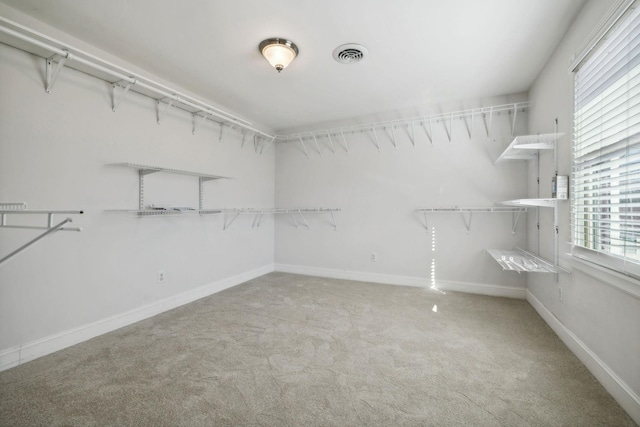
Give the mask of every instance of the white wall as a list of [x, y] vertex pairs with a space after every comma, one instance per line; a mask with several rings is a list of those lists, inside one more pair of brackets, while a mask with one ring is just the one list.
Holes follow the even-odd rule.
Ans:
[[[526, 172], [521, 161], [494, 166], [494, 161], [511, 140], [511, 115], [503, 114], [493, 118], [491, 136], [487, 138], [482, 120], [476, 116], [471, 140], [462, 120], [453, 121], [452, 142], [448, 141], [443, 123], [433, 123], [433, 144], [429, 143], [424, 131], [416, 127], [416, 145], [413, 149], [406, 127], [396, 129], [398, 149], [393, 146], [390, 128], [385, 134], [379, 130], [380, 153], [375, 146], [371, 132], [347, 135], [349, 153], [336, 142], [336, 154], [331, 153], [328, 138], [320, 138], [321, 156], [314, 144], [307, 143], [308, 159], [300, 145], [293, 142], [278, 144], [276, 158], [276, 204], [281, 207], [310, 206], [336, 207], [343, 209], [337, 215], [338, 231], [328, 226], [326, 216], [310, 216], [311, 229], [295, 228], [287, 217], [276, 221], [276, 268], [288, 271], [421, 286], [431, 286], [431, 262], [435, 259], [435, 277], [439, 286], [488, 293], [495, 292], [495, 285], [508, 293], [510, 289], [524, 296], [525, 276], [502, 271], [486, 252], [486, 248], [511, 248], [526, 244], [525, 215], [513, 236], [511, 214], [475, 214], [468, 234], [460, 214], [433, 214], [428, 217], [429, 232], [423, 226], [424, 218], [415, 212], [419, 207], [490, 206], [499, 201], [524, 197], [526, 193]], [[521, 133], [526, 129], [526, 114], [519, 113], [517, 130]], [[494, 105], [511, 102], [511, 98], [493, 99]], [[432, 250], [432, 232], [435, 228], [435, 251]], [[371, 253], [377, 253], [377, 262], [370, 262]]]
[[[137, 209], [138, 181], [137, 170], [105, 166], [115, 162], [132, 162], [233, 177], [204, 183], [205, 208], [266, 207], [274, 206], [274, 149], [258, 156], [249, 143], [242, 150], [240, 134], [227, 129], [220, 144], [218, 125], [208, 122], [192, 135], [190, 114], [173, 108], [156, 124], [155, 101], [131, 92], [115, 113], [111, 111], [110, 84], [67, 68], [62, 71], [52, 93], [46, 95], [43, 84], [44, 60], [0, 43], [0, 201], [26, 201], [30, 209], [84, 209], [85, 215], [75, 217], [71, 226], [82, 226], [83, 232], [56, 232], [0, 266], [0, 365], [5, 368], [107, 330], [264, 273], [273, 269], [274, 222], [268, 217], [260, 228], [251, 228], [251, 218], [243, 216], [226, 231], [222, 231], [222, 215], [154, 218], [139, 219], [104, 212], [108, 209]], [[198, 178], [189, 176], [153, 174], [146, 177], [146, 203], [198, 206]], [[0, 228], [0, 256], [4, 256], [39, 232]], [[166, 282], [157, 284], [158, 269], [166, 271]]]
[[[636, 421], [640, 422], [640, 315], [640, 283], [632, 279], [627, 279], [589, 267], [564, 255], [569, 252], [570, 230], [570, 202], [560, 202], [559, 213], [560, 264], [574, 271], [569, 275], [561, 275], [557, 283], [554, 278], [531, 275], [528, 282], [529, 299], [539, 310], [551, 325], [623, 405]], [[559, 130], [570, 135], [572, 123], [572, 77], [568, 71], [570, 59], [579, 49], [614, 1], [593, 0], [586, 3], [585, 7], [530, 90], [530, 100], [535, 104], [529, 116], [529, 128], [532, 133], [553, 131], [553, 119], [558, 118]], [[553, 257], [553, 218], [551, 210], [541, 212], [540, 251], [546, 257]], [[571, 137], [566, 135], [559, 145], [558, 156], [559, 174], [571, 175]], [[542, 157], [541, 175], [543, 196], [550, 196], [553, 159], [548, 154]], [[529, 243], [533, 250], [536, 239], [534, 220], [529, 220]], [[535, 185], [534, 181], [535, 174], [530, 169], [529, 178], [530, 196], [534, 197]], [[562, 288], [562, 302], [559, 296]]]

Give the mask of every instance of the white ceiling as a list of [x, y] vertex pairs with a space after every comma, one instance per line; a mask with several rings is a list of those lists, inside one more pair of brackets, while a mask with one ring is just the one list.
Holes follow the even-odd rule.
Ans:
[[[279, 131], [316, 126], [322, 123], [437, 105], [443, 102], [459, 100], [477, 100], [527, 91], [585, 0], [201, 0], [0, 0], [10, 6], [167, 80], [258, 124]], [[279, 75], [261, 56], [256, 46], [264, 39], [277, 36], [292, 39], [300, 48], [300, 56]], [[336, 63], [331, 55], [335, 47], [345, 43], [360, 43], [368, 49], [369, 55], [360, 63], [347, 65]]]

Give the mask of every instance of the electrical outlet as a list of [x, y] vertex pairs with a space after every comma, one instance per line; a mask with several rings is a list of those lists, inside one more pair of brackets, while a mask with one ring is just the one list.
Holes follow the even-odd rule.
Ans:
[[159, 270], [157, 276], [157, 282], [159, 283], [164, 282], [166, 278], [165, 271], [163, 270]]
[[372, 262], [376, 262], [377, 260], [377, 254], [378, 253], [372, 252], [370, 256], [370, 261]]

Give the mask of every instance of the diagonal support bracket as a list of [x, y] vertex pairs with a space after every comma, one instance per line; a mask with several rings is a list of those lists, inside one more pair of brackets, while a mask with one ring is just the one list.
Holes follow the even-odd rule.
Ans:
[[433, 144], [432, 134], [433, 136], [432, 129], [432, 122], [430, 118], [429, 117], [428, 124], [428, 130], [425, 126], [425, 124], [423, 120], [421, 123], [422, 127], [430, 143]]
[[[168, 113], [168, 111], [174, 103], [175, 102], [179, 102], [179, 97], [176, 96], [175, 98], [171, 98], [167, 103], [164, 113]], [[157, 124], [160, 124], [161, 114], [161, 106], [162, 100], [157, 100], [157, 111], [156, 109], [157, 117]]]
[[[113, 89], [112, 106], [112, 111], [115, 112], [120, 104], [123, 100], [129, 91], [132, 85], [134, 85], [138, 82], [135, 78], [132, 82], [126, 81], [122, 81], [112, 84]], [[122, 94], [117, 98], [117, 87], [122, 85], [124, 83]]]
[[345, 150], [347, 153], [348, 155], [349, 151], [349, 147], [343, 130], [341, 130], [342, 141], [344, 145]]
[[65, 51], [66, 55], [61, 57], [54, 67], [54, 56], [46, 59], [46, 82], [45, 91], [49, 94], [52, 90], [56, 80], [67, 59], [71, 57], [70, 53]]
[[307, 158], [309, 158], [309, 154], [305, 144], [301, 136], [298, 136], [298, 139], [304, 151]]

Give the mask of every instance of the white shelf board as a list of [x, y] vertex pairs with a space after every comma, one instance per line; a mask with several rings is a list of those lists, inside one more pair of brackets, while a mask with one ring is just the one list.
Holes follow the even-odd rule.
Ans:
[[542, 207], [546, 207], [555, 208], [558, 201], [567, 200], [567, 199], [541, 198], [536, 199], [518, 199], [505, 201], [501, 202], [502, 205], [511, 206], [523, 206]]
[[512, 250], [488, 249], [486, 250], [502, 268], [507, 271], [538, 273], [568, 273], [570, 272], [548, 261], [534, 255], [520, 248], [516, 248]]
[[136, 169], [140, 171], [146, 171], [146, 173], [161, 172], [200, 177], [200, 178], [211, 179], [230, 179], [227, 177], [190, 171], [188, 171], [175, 169], [157, 166], [145, 165], [133, 163], [114, 163], [109, 166], [118, 166], [131, 168]]
[[550, 150], [555, 147], [555, 143], [560, 137], [564, 136], [564, 133], [553, 133], [549, 134], [516, 136], [514, 139], [495, 162], [496, 163], [509, 160], [528, 160], [536, 158], [538, 150]]

